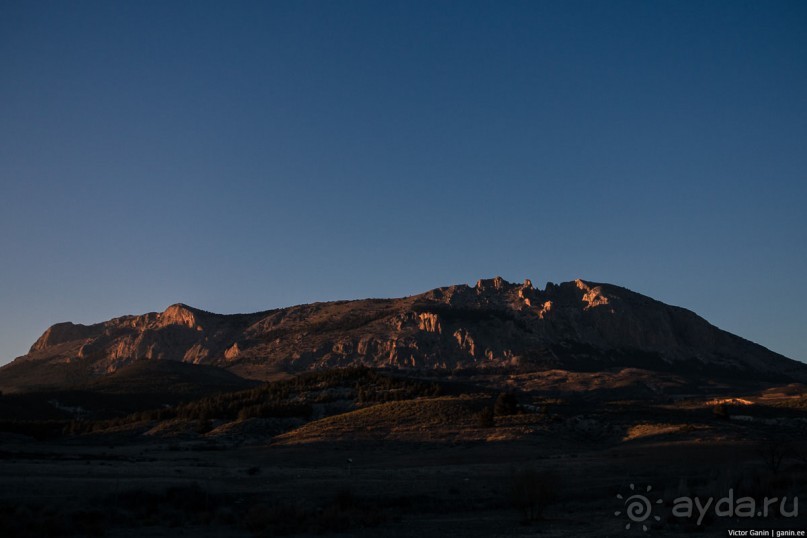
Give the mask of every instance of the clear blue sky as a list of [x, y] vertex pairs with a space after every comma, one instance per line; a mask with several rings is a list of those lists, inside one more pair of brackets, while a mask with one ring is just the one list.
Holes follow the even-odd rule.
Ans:
[[405, 295], [494, 275], [541, 284], [580, 278], [615, 283], [697, 312], [715, 324], [793, 358], [807, 358], [807, 2], [678, 1], [590, 2], [318, 2], [12, 1], [0, 1], [0, 364], [22, 354], [51, 323], [67, 320], [90, 323], [125, 314], [159, 310], [176, 301], [227, 314], [320, 300]]

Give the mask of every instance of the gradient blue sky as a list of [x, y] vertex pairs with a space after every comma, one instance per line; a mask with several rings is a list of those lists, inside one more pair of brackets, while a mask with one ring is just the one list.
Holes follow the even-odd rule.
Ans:
[[222, 313], [252, 311], [319, 300], [405, 295], [494, 275], [542, 284], [578, 278], [611, 282], [693, 310], [715, 324], [793, 358], [807, 358], [807, 2], [601, 2], [202, 2], [54, 2], [1, 0], [0, 5], [0, 364], [22, 354], [51, 323], [67, 320], [89, 323], [124, 314], [160, 310], [177, 301]]

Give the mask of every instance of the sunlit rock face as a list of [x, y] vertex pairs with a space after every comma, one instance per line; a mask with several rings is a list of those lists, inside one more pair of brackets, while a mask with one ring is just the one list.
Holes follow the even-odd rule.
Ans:
[[7, 372], [22, 364], [80, 364], [91, 376], [111, 371], [136, 360], [166, 360], [218, 365], [233, 369], [300, 371], [315, 368], [340, 367], [360, 364], [388, 368], [451, 369], [490, 369], [513, 368], [539, 370], [550, 368], [599, 369], [622, 365], [654, 369], [714, 372], [723, 375], [759, 375], [806, 380], [805, 366], [717, 328], [688, 310], [668, 305], [618, 286], [578, 280], [536, 289], [529, 279], [518, 285], [498, 277], [479, 280], [475, 286], [457, 285], [434, 289], [419, 295], [396, 299], [374, 299], [311, 304], [250, 314], [218, 315], [176, 303], [160, 313], [121, 317], [90, 326], [62, 323], [50, 327], [33, 345], [29, 353], [0, 371]]
[[194, 329], [202, 330], [197, 321], [197, 317], [196, 313], [201, 312], [182, 304], [175, 304], [168, 307], [163, 313], [159, 315], [158, 319], [161, 326], [175, 325], [179, 325]]

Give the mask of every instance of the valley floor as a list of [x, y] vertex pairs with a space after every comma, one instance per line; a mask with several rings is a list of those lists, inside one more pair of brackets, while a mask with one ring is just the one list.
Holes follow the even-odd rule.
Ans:
[[[304, 536], [336, 532], [352, 536], [389, 536], [393, 537], [636, 536], [637, 524], [626, 530], [625, 505], [616, 495], [629, 496], [631, 483], [644, 494], [646, 485], [654, 486], [647, 498], [664, 500], [653, 508], [661, 520], [645, 522], [653, 536], [701, 535], [726, 536], [726, 529], [807, 529], [807, 518], [770, 517], [745, 519], [708, 517], [700, 524], [670, 515], [672, 500], [686, 494], [722, 497], [735, 487], [773, 487], [790, 495], [804, 494], [807, 472], [790, 464], [775, 476], [764, 469], [749, 445], [705, 445], [695, 440], [684, 442], [630, 442], [602, 449], [536, 435], [513, 442], [422, 443], [332, 442], [290, 446], [260, 446], [211, 450], [199, 442], [156, 443], [122, 446], [84, 446], [68, 443], [4, 443], [0, 471], [0, 506], [11, 536], [58, 534], [60, 524], [83, 535], [129, 536], [262, 536], [290, 534]], [[530, 467], [550, 489], [541, 518], [526, 524], [512, 497], [512, 478]]]

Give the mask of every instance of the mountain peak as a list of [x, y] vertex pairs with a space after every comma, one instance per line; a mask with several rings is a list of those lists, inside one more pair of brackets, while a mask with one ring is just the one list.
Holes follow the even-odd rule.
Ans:
[[512, 287], [512, 284], [503, 279], [501, 276], [496, 276], [491, 279], [479, 279], [475, 287], [479, 291], [497, 290], [502, 290], [508, 287]]
[[31, 347], [29, 353], [33, 353], [68, 342], [88, 338], [92, 336], [95, 332], [95, 326], [87, 326], [70, 322], [62, 322], [55, 324], [48, 328], [36, 342]]
[[191, 328], [197, 328], [200, 324], [201, 319], [210, 314], [204, 311], [187, 305], [183, 303], [177, 303], [169, 306], [159, 315], [159, 321], [160, 325], [182, 325]]

